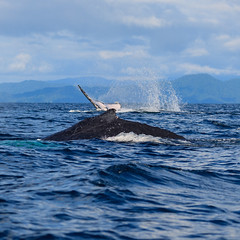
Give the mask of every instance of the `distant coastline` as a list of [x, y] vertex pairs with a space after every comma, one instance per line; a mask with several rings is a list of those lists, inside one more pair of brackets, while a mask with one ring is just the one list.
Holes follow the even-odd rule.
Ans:
[[[79, 84], [85, 88], [93, 97], [97, 98], [102, 95], [107, 93], [114, 81], [100, 77], [81, 77], [77, 78], [69, 78], [51, 81], [39, 81], [31, 80], [15, 83], [0, 83], [0, 102], [19, 102], [42, 103], [50, 102], [51, 103], [86, 103], [87, 101], [85, 97], [81, 94], [77, 88], [77, 84]], [[171, 81], [172, 86], [183, 103], [240, 103], [240, 78], [223, 81], [219, 80], [208, 74], [196, 74], [192, 75], [186, 75]]]

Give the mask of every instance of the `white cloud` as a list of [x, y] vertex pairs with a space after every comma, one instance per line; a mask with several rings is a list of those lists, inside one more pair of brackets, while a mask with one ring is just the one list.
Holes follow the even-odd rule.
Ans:
[[228, 39], [226, 43], [225, 41], [225, 45], [224, 43], [225, 47], [226, 47], [230, 50], [232, 51], [236, 51], [240, 50], [240, 37], [235, 37], [237, 38]]
[[161, 19], [154, 16], [148, 17], [140, 17], [128, 16], [124, 16], [122, 22], [128, 25], [133, 25], [146, 28], [157, 28], [164, 27], [168, 25], [170, 25], [163, 19]]
[[240, 74], [240, 70], [237, 70], [229, 68], [224, 69], [220, 68], [215, 68], [208, 66], [204, 66], [196, 64], [188, 63], [178, 64], [178, 70], [184, 73], [185, 74], [202, 73], [207, 73], [216, 75], [220, 75], [222, 74], [226, 75], [230, 74], [234, 74], [239, 76]]
[[123, 57], [132, 55], [132, 53], [131, 52], [119, 51], [101, 51], [100, 50], [99, 55], [102, 59], [108, 59], [119, 58], [123, 58]]
[[[200, 23], [211, 24], [216, 25], [222, 23], [233, 16], [237, 16], [240, 12], [240, 7], [238, 1], [231, 0], [227, 1], [223, 0], [211, 0], [213, 1], [205, 0], [200, 0], [202, 1], [194, 0], [144, 0], [107, 0], [105, 1], [113, 6], [117, 6], [116, 5], [120, 8], [126, 7], [126, 5], [129, 9], [130, 5], [132, 9], [139, 9], [141, 5], [144, 10], [146, 10], [151, 7], [153, 9], [163, 9], [174, 10], [176, 14], [177, 10], [182, 13], [188, 21], [196, 23]], [[176, 18], [173, 19], [176, 20]]]
[[23, 53], [18, 54], [16, 57], [15, 57], [13, 61], [9, 66], [9, 71], [25, 71], [27, 69], [27, 65], [30, 63], [31, 57], [29, 54]]
[[34, 63], [33, 60], [31, 56], [29, 54], [25, 53], [21, 53], [16, 56], [15, 56], [13, 60], [9, 65], [7, 69], [7, 72], [24, 72], [31, 73], [35, 72], [42, 73], [48, 73], [52, 71], [53, 71], [53, 66], [50, 64], [45, 62], [39, 63], [35, 61]]
[[230, 36], [226, 34], [222, 34], [217, 36], [214, 38], [218, 41], [225, 41], [230, 39]]
[[184, 53], [185, 54], [190, 56], [191, 57], [199, 57], [208, 55], [210, 53], [204, 48], [189, 48], [185, 50]]
[[41, 63], [37, 66], [33, 66], [32, 69], [32, 71], [42, 73], [48, 73], [53, 71], [54, 69], [52, 65], [48, 63], [42, 62], [44, 63]]
[[[220, 47], [225, 49], [229, 51], [236, 52], [240, 50], [240, 39], [239, 32], [237, 37], [235, 33], [234, 35], [224, 34], [218, 35], [214, 37], [215, 44], [220, 44]], [[234, 37], [231, 36], [233, 35]]]
[[107, 50], [99, 51], [99, 54], [100, 58], [105, 59], [103, 60], [118, 58], [130, 57], [137, 58], [143, 58], [148, 57], [148, 55], [145, 50], [143, 46], [133, 46], [135, 47], [130, 46], [126, 46], [123, 50], [119, 51], [113, 51]]

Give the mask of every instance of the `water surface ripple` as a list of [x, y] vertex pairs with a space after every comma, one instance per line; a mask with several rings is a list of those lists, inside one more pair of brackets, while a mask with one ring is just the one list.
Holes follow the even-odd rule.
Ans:
[[0, 239], [140, 239], [239, 239], [240, 229], [240, 105], [185, 105], [181, 112], [161, 112], [157, 113], [141, 112], [121, 112], [117, 114], [122, 118], [146, 123], [170, 130], [184, 136], [188, 141], [176, 142], [150, 138], [134, 141], [136, 136], [121, 136], [117, 139], [98, 139], [61, 142], [46, 142], [39, 139], [70, 126], [85, 118], [100, 114], [91, 110], [91, 105], [67, 104], [0, 104]]

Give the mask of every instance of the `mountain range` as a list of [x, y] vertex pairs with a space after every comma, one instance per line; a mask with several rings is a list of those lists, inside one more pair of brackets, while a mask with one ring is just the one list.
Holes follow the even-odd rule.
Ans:
[[[16, 83], [0, 83], [0, 102], [27, 102], [34, 103], [38, 102], [61, 103], [86, 103], [87, 99], [81, 93], [77, 87], [78, 84], [82, 86], [89, 95], [97, 98], [102, 95], [107, 94], [109, 90], [116, 82], [116, 81], [98, 77], [81, 77], [77, 78], [69, 78], [51, 81], [42, 81], [28, 80]], [[184, 103], [240, 103], [240, 78], [223, 81], [219, 80], [208, 74], [195, 74], [193, 75], [186, 75], [171, 81], [171, 84], [176, 93]], [[126, 88], [128, 87], [126, 83]]]
[[240, 103], [240, 79], [234, 79], [223, 81], [219, 80], [208, 74], [196, 74], [194, 75], [187, 75], [177, 79], [172, 82], [173, 87], [178, 95], [181, 96], [183, 101], [187, 103]]

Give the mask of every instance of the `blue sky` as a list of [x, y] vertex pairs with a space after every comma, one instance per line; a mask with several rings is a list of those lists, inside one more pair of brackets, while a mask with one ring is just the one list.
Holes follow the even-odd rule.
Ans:
[[39, 1], [29, 0], [0, 0], [0, 82], [17, 81], [32, 79], [43, 80], [82, 76], [100, 76], [118, 79], [132, 78], [144, 75], [150, 75], [170, 79], [186, 74], [203, 73], [208, 73], [220, 78], [240, 77], [240, 0], [234, 0], [100, 0], [43, 0]]

